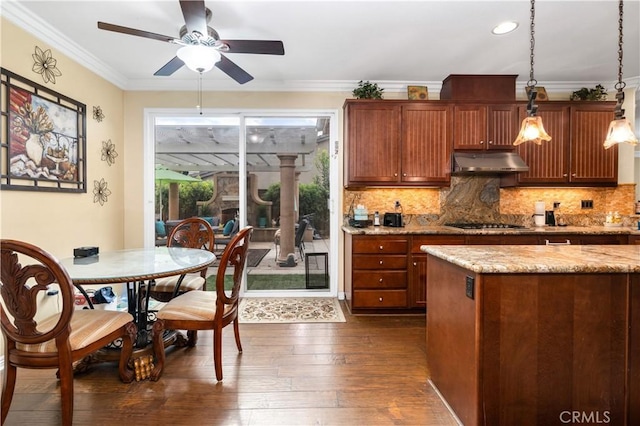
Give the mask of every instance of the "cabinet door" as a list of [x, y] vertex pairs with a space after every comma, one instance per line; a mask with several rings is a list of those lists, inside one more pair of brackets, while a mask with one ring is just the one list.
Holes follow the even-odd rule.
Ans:
[[426, 104], [412, 104], [402, 106], [402, 141], [401, 166], [402, 172], [401, 181], [425, 184], [448, 184], [450, 180], [451, 164], [451, 149], [452, 145], [451, 130], [451, 110], [448, 105]]
[[347, 185], [351, 185], [395, 183], [399, 182], [400, 166], [399, 156], [400, 150], [400, 107], [396, 104], [386, 104], [382, 102], [366, 102], [362, 103], [347, 104], [346, 111], [347, 157], [346, 163], [348, 172]]
[[[518, 153], [529, 167], [529, 171], [516, 174], [519, 184], [563, 184], [568, 182], [569, 154], [568, 146], [569, 142], [569, 125], [570, 113], [568, 105], [558, 105], [540, 102], [538, 111], [538, 115], [542, 117], [543, 124], [546, 131], [553, 139], [548, 142], [543, 142], [541, 146], [530, 142], [521, 144], [517, 148]], [[526, 107], [522, 106], [520, 110], [520, 119], [526, 118]]]
[[488, 143], [487, 137], [488, 135], [487, 107], [475, 104], [467, 105], [455, 105], [453, 109], [454, 111], [454, 129], [453, 133], [454, 145], [454, 149], [469, 150], [485, 150]]
[[520, 124], [518, 118], [518, 106], [515, 104], [505, 104], [501, 105], [488, 105], [488, 132], [486, 149], [491, 150], [514, 150], [513, 144], [518, 134]]
[[618, 149], [617, 145], [609, 149], [604, 149], [603, 144], [609, 124], [614, 117], [613, 106], [605, 104], [591, 103], [571, 106], [571, 146], [570, 151], [571, 167], [570, 182], [577, 183], [617, 183], [618, 173]]

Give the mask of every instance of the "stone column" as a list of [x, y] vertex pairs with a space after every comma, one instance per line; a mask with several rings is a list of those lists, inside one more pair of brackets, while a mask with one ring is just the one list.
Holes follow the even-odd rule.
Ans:
[[169, 183], [168, 213], [168, 220], [175, 220], [179, 219], [179, 184], [175, 182]]
[[295, 229], [294, 210], [295, 188], [295, 166], [296, 154], [277, 154], [280, 161], [280, 181], [281, 185], [280, 190], [280, 249], [277, 262], [282, 266], [295, 266], [286, 264], [288, 255], [292, 252], [295, 256]]

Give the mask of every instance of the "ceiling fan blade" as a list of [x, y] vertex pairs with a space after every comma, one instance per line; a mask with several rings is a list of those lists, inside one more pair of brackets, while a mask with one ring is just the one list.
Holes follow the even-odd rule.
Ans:
[[182, 67], [184, 63], [181, 59], [176, 56], [172, 59], [166, 64], [153, 74], [156, 76], [167, 76], [171, 75], [176, 71]]
[[136, 36], [158, 40], [160, 41], [171, 42], [175, 40], [175, 37], [168, 36], [145, 31], [135, 29], [127, 27], [111, 24], [103, 22], [98, 22], [97, 25], [99, 29]]
[[253, 77], [236, 64], [221, 54], [221, 60], [214, 65], [228, 75], [240, 84], [244, 84], [254, 79]]
[[204, 0], [180, 0], [180, 4], [186, 25], [188, 31], [191, 32], [196, 31], [205, 36], [208, 34], [207, 28], [206, 11]]
[[228, 53], [242, 53], [261, 54], [284, 55], [284, 47], [282, 41], [256, 40], [220, 40], [224, 43], [229, 46]]

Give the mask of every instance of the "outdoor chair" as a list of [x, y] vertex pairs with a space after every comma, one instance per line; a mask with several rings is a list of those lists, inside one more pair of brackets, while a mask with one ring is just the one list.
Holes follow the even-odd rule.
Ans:
[[[134, 379], [134, 370], [128, 367], [137, 330], [130, 313], [107, 310], [75, 310], [75, 288], [66, 270], [52, 255], [37, 247], [25, 242], [2, 239], [0, 243], [0, 292], [2, 299], [1, 327], [6, 340], [4, 356], [4, 380], [2, 392], [1, 421], [5, 423], [12, 402], [17, 376], [17, 368], [56, 369], [60, 384], [62, 425], [71, 425], [73, 420], [74, 402], [74, 376], [73, 363], [83, 359], [114, 341], [121, 340], [119, 358], [119, 375], [122, 382], [129, 383]], [[42, 308], [38, 300], [44, 298], [44, 293], [58, 291], [59, 312], [47, 313], [50, 308]]]
[[[308, 223], [307, 219], [301, 219], [295, 232], [294, 247], [298, 249], [301, 262], [304, 262], [304, 252], [305, 248], [304, 243], [304, 236]], [[274, 234], [275, 256], [276, 261], [278, 261], [278, 253], [280, 246], [280, 228]]]
[[[222, 368], [222, 334], [223, 328], [233, 322], [235, 339], [238, 351], [242, 353], [238, 323], [238, 309], [240, 288], [253, 228], [249, 226], [239, 231], [232, 239], [222, 256], [216, 277], [216, 286], [215, 291], [191, 291], [178, 296], [170, 301], [157, 312], [157, 319], [153, 326], [153, 348], [156, 359], [155, 367], [150, 376], [151, 380], [158, 380], [163, 372], [165, 360], [165, 351], [163, 341], [164, 330], [187, 330], [187, 344], [190, 348], [197, 344], [197, 330], [213, 330], [213, 354], [216, 378], [219, 382], [223, 379]], [[229, 291], [225, 291], [225, 275], [228, 267], [232, 267], [232, 286]]]
[[[233, 225], [230, 230], [228, 234], [223, 233], [223, 237], [216, 238], [215, 243], [217, 251], [216, 252], [216, 256], [221, 255], [225, 247], [229, 244], [232, 239], [239, 231], [239, 226], [240, 222], [238, 217], [233, 220]], [[222, 246], [221, 250], [219, 246]]]
[[[208, 250], [213, 252], [215, 244], [215, 239], [213, 230], [207, 221], [198, 217], [192, 217], [181, 221], [174, 227], [168, 237], [167, 244], [168, 247], [182, 247]], [[172, 276], [158, 279], [150, 286], [150, 296], [161, 302], [165, 302], [180, 294], [188, 291], [206, 289], [206, 282], [208, 266], [198, 272], [176, 276]]]

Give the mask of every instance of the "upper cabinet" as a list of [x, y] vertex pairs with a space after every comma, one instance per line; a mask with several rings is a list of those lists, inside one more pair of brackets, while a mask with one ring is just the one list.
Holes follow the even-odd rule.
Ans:
[[427, 101], [394, 101], [346, 100], [344, 108], [346, 147], [345, 164], [346, 186], [358, 187], [369, 186], [445, 186], [449, 183], [451, 167], [452, 125], [451, 108], [447, 103]]
[[457, 103], [454, 107], [454, 132], [453, 137], [455, 150], [514, 150], [513, 142], [517, 136], [519, 130], [518, 107], [515, 103], [493, 104], [465, 104]]
[[[529, 167], [529, 172], [518, 173], [518, 184], [523, 185], [617, 185], [618, 167], [617, 146], [605, 151], [603, 144], [609, 124], [613, 117], [614, 102], [540, 102], [538, 112], [542, 118], [545, 129], [552, 138], [551, 142], [545, 142], [541, 145], [526, 143], [518, 146], [517, 151]], [[521, 106], [520, 119], [526, 115], [526, 107]]]

